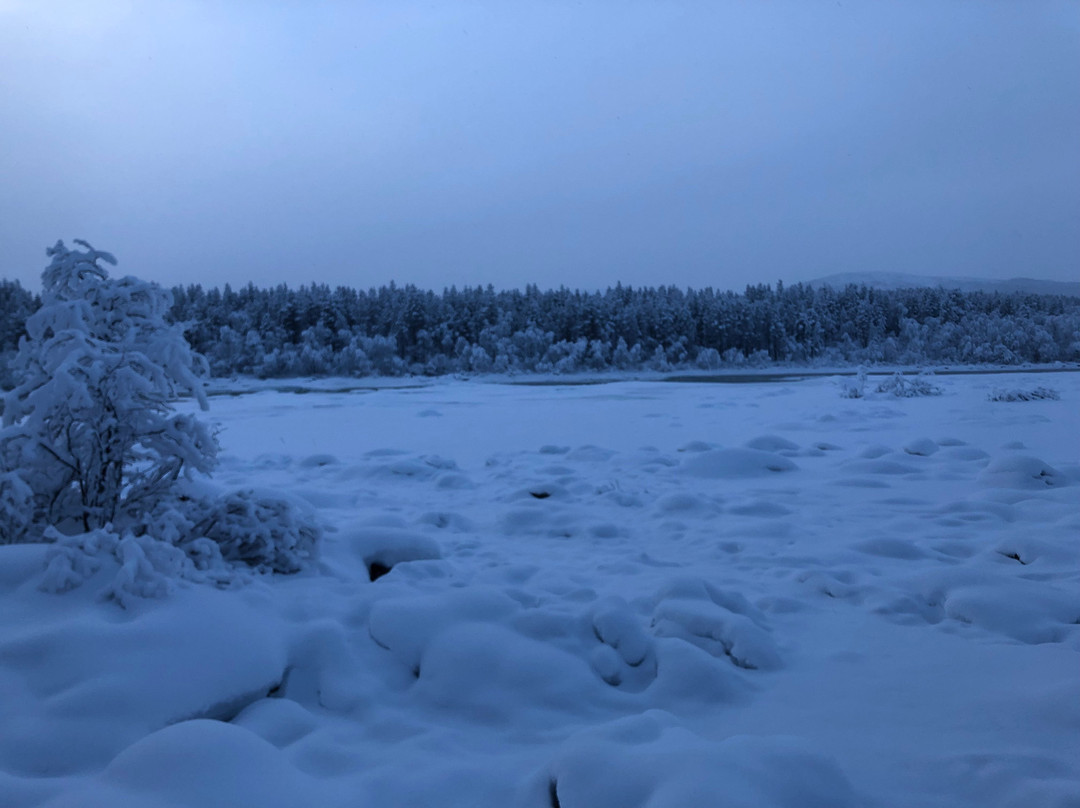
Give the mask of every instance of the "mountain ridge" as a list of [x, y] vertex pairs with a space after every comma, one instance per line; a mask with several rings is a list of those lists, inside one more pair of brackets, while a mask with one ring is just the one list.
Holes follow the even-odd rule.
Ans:
[[1021, 277], [999, 280], [969, 277], [925, 276], [904, 273], [867, 272], [863, 273], [837, 273], [804, 282], [815, 287], [828, 286], [840, 288], [849, 284], [864, 284], [875, 288], [888, 289], [931, 287], [955, 288], [965, 292], [979, 291], [986, 292], [1046, 294], [1080, 297], [1080, 282], [1070, 282]]

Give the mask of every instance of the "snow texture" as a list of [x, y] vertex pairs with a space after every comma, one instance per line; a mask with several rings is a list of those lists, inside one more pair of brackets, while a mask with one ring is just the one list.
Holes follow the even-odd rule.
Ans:
[[[1061, 397], [1008, 406], [988, 400], [994, 376], [938, 377], [936, 396], [838, 398], [831, 379], [734, 385], [627, 382], [585, 387], [529, 387], [453, 381], [365, 392], [258, 392], [216, 400], [211, 415], [223, 444], [217, 477], [237, 509], [260, 507], [265, 491], [286, 491], [296, 524], [322, 527], [321, 549], [296, 576], [220, 575], [211, 555], [107, 528], [39, 544], [0, 544], [0, 805], [12, 808], [118, 808], [419, 806], [615, 808], [866, 806], [1070, 806], [1080, 802], [1080, 511], [1079, 373], [1057, 374]], [[22, 495], [11, 479], [0, 482], [0, 498]], [[1038, 386], [1035, 374], [1017, 379], [1023, 390]]]

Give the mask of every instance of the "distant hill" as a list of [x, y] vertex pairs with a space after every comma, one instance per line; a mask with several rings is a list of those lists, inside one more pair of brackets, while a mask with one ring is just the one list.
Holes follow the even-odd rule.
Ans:
[[1080, 282], [1053, 281], [1028, 278], [1014, 278], [1006, 280], [996, 280], [962, 277], [923, 276], [899, 273], [840, 273], [808, 281], [811, 286], [829, 286], [840, 289], [848, 284], [864, 285], [884, 289], [894, 289], [928, 287], [954, 288], [966, 292], [975, 291], [1008, 293], [1017, 292], [1075, 296], [1080, 297]]

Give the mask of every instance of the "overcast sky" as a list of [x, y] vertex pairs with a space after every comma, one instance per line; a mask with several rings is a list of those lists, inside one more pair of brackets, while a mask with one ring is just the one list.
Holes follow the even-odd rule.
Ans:
[[972, 0], [775, 1], [509, 0], [419, 2], [0, 0], [0, 273], [37, 289], [47, 244], [79, 237], [118, 255], [120, 272], [163, 282], [378, 285], [392, 280], [433, 288], [473, 285], [603, 288], [614, 283], [739, 288], [749, 282], [806, 279], [835, 272], [884, 271], [1000, 278], [1023, 276], [1076, 280], [1080, 275], [1080, 2]]

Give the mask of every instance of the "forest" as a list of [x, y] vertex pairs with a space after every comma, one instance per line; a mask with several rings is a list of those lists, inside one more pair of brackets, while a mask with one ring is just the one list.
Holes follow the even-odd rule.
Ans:
[[[849, 364], [1017, 364], [1080, 360], [1080, 298], [1051, 295], [985, 293], [926, 287], [888, 291], [854, 284], [839, 288], [776, 284], [749, 285], [744, 292], [616, 285], [601, 292], [538, 289], [446, 288], [441, 293], [393, 284], [367, 290], [319, 285], [204, 289], [200, 284], [172, 288], [171, 319], [184, 324], [191, 347], [208, 358], [213, 376], [383, 376], [529, 372], [561, 374], [611, 370], [717, 369], [778, 363], [827, 366]], [[27, 316], [40, 305], [38, 297], [13, 280], [0, 280], [0, 354], [6, 362], [15, 351]]]

